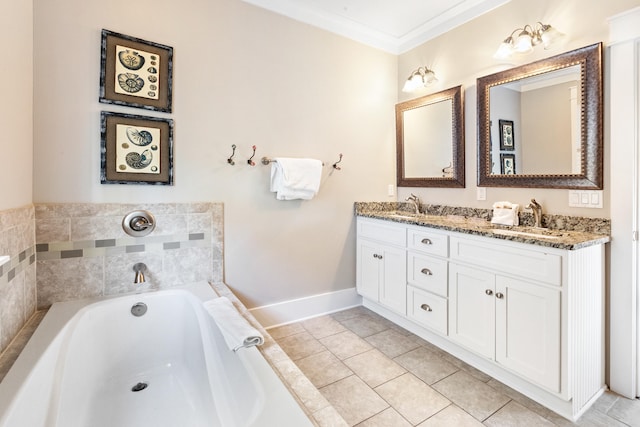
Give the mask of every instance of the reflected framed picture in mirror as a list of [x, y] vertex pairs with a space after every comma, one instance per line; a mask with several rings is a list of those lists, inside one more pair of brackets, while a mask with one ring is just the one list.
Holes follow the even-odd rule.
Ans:
[[500, 150], [505, 151], [513, 151], [515, 146], [514, 143], [514, 122], [509, 120], [504, 120], [500, 119], [499, 122], [500, 149]]
[[515, 154], [508, 154], [503, 153], [500, 154], [501, 170], [501, 175], [512, 175], [516, 174], [515, 159]]

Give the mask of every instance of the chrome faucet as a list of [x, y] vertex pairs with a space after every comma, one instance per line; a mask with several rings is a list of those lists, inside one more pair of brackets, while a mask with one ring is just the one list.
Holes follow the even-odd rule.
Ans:
[[532, 198], [530, 203], [524, 208], [529, 209], [531, 209], [534, 216], [535, 226], [537, 228], [541, 228], [542, 226], [542, 207], [536, 200]]
[[404, 200], [408, 202], [409, 202], [413, 205], [415, 212], [416, 215], [420, 215], [420, 201], [419, 197], [412, 193], [411, 194], [411, 195]]
[[145, 278], [144, 274], [147, 270], [147, 266], [143, 263], [138, 263], [134, 264], [133, 269], [135, 273], [134, 284], [146, 283], [145, 282]]

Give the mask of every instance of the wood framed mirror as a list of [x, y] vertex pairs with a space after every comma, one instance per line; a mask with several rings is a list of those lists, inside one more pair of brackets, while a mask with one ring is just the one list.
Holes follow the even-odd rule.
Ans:
[[464, 127], [462, 85], [397, 104], [395, 108], [396, 117], [397, 173], [397, 186], [402, 187], [465, 187], [464, 151]]
[[478, 133], [478, 185], [492, 187], [520, 187], [586, 189], [603, 189], [603, 94], [602, 71], [602, 44], [598, 43], [545, 59], [477, 79]]

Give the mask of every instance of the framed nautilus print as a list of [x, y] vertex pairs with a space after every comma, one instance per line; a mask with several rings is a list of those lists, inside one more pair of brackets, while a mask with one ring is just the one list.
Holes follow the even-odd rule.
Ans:
[[103, 29], [101, 41], [101, 58], [100, 91], [99, 102], [114, 104], [165, 112], [172, 112], [172, 90], [173, 48], [168, 46], [117, 33]]
[[173, 185], [173, 120], [160, 118], [102, 111], [101, 116], [101, 184], [132, 184]]

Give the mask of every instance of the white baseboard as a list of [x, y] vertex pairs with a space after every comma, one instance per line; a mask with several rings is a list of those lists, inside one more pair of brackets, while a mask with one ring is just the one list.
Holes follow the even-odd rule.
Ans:
[[332, 292], [286, 301], [279, 303], [248, 309], [251, 313], [265, 329], [271, 328], [285, 324], [296, 322], [302, 320], [319, 316], [353, 307], [362, 305], [362, 297], [356, 293], [356, 287], [348, 289]]

